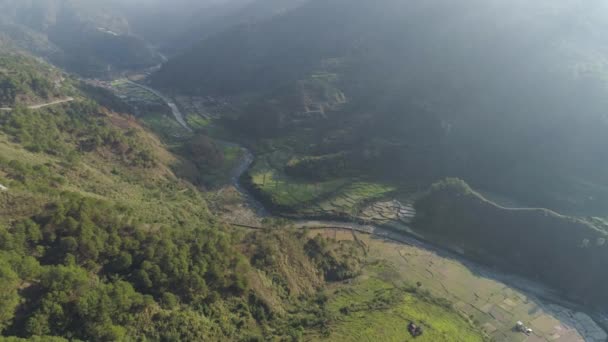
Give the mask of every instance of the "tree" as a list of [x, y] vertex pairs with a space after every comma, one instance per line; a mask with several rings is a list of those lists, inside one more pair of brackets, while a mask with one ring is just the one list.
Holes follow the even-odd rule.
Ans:
[[224, 161], [223, 151], [215, 145], [215, 143], [207, 136], [203, 134], [197, 134], [187, 143], [186, 150], [192, 158], [196, 165], [202, 168], [217, 168], [221, 166]]
[[19, 283], [19, 278], [16, 273], [4, 259], [0, 259], [0, 289], [2, 289], [0, 292], [0, 333], [10, 324], [15, 314], [15, 310], [19, 303], [18, 287]]
[[110, 269], [112, 272], [119, 273], [123, 272], [127, 270], [131, 267], [132, 263], [132, 257], [130, 253], [126, 252], [121, 252], [119, 256], [114, 259], [110, 266]]

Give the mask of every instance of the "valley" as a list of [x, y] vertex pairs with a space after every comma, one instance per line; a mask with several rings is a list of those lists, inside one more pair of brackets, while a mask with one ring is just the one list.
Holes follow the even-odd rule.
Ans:
[[[368, 259], [369, 266], [364, 267], [363, 275], [356, 278], [353, 289], [345, 290], [339, 286], [327, 289], [327, 293], [336, 292], [329, 297], [349, 303], [359, 303], [367, 291], [373, 292], [380, 288], [386, 289], [417, 283], [436, 298], [441, 298], [452, 304], [459, 314], [468, 317], [492, 339], [498, 341], [548, 341], [577, 342], [581, 341], [604, 342], [608, 336], [603, 329], [586, 314], [576, 311], [582, 308], [574, 304], [561, 300], [560, 294], [540, 284], [518, 276], [502, 273], [494, 269], [483, 266], [468, 258], [458, 249], [449, 250], [440, 245], [426, 242], [424, 237], [408, 227], [415, 215], [415, 209], [382, 195], [376, 200], [368, 196], [367, 206], [361, 211], [361, 216], [354, 216], [342, 221], [304, 219], [307, 215], [312, 218], [338, 218], [357, 202], [347, 195], [341, 211], [336, 213], [304, 211], [287, 221], [279, 223], [278, 229], [304, 229], [311, 236], [319, 235], [339, 241], [351, 241], [359, 245]], [[408, 340], [408, 334], [402, 327], [410, 321], [428, 320], [427, 323], [432, 330], [439, 322], [438, 313], [422, 313], [431, 309], [422, 304], [418, 313], [407, 310], [403, 312], [391, 311], [371, 313], [363, 312], [339, 319], [327, 340], [352, 341], [376, 340], [380, 337], [387, 341], [397, 341]], [[223, 208], [223, 218], [229, 224], [242, 229], [263, 230], [264, 221], [270, 215], [250, 187], [241, 183], [254, 162], [254, 155], [247, 149], [234, 143], [218, 140], [220, 144], [239, 147], [244, 152], [231, 172], [231, 183], [223, 186], [218, 192], [236, 190], [241, 200]], [[186, 132], [192, 132], [191, 128], [185, 124], [184, 115], [172, 101], [149, 87], [141, 86], [165, 101], [170, 108], [174, 118]], [[534, 333], [528, 336], [514, 329], [514, 321], [522, 321], [533, 329]], [[450, 341], [449, 337], [430, 334], [419, 341]], [[386, 267], [394, 272], [378, 272], [377, 267]], [[272, 212], [290, 218], [291, 214], [279, 212], [275, 208]], [[466, 336], [454, 341], [474, 341]], [[376, 225], [354, 223], [354, 221], [369, 222]], [[306, 340], [316, 340], [322, 338], [308, 336]], [[340, 309], [340, 303], [333, 304], [336, 310]], [[364, 329], [361, 325], [365, 326], [371, 323], [371, 327]], [[329, 198], [328, 203], [335, 201]]]
[[608, 134], [608, 43], [608, 5], [600, 1], [538, 0], [403, 1], [399, 0], [157, 0], [0, 0], [0, 289], [0, 342], [202, 341], [253, 342], [265, 341], [608, 342]]

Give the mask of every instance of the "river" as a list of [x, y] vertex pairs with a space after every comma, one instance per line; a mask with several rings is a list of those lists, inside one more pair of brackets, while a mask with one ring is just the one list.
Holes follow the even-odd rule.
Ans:
[[[467, 258], [461, 254], [455, 253], [445, 248], [420, 239], [416, 236], [373, 225], [363, 225], [351, 222], [335, 221], [299, 220], [293, 223], [297, 228], [316, 228], [349, 230], [374, 236], [434, 253], [440, 257], [458, 261], [479, 276], [495, 280], [518, 290], [541, 303], [551, 304], [543, 309], [551, 313], [565, 325], [576, 329], [584, 341], [605, 342], [607, 337], [603, 329], [585, 315], [580, 313], [575, 313], [577, 306], [559, 299], [559, 294], [540, 284], [525, 278], [495, 270], [479, 264]], [[254, 162], [255, 157], [248, 149], [233, 142], [223, 141], [218, 143], [228, 146], [237, 146], [244, 150], [240, 161], [231, 172], [231, 184], [240, 192], [247, 203], [259, 216], [264, 217], [271, 216], [270, 212], [263, 205], [241, 182], [241, 178]], [[178, 106], [171, 100], [158, 91], [144, 85], [135, 82], [131, 83], [149, 91], [159, 97], [169, 106], [176, 121], [188, 131], [192, 132]], [[558, 339], [565, 342], [580, 341], [580, 339]], [[574, 318], [580, 315], [579, 320]]]

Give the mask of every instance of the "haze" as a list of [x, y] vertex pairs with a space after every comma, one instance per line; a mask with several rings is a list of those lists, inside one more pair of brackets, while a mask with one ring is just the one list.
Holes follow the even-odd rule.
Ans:
[[384, 341], [450, 342], [607, 341], [608, 322], [608, 69], [608, 2], [597, 0], [175, 0], [0, 0], [0, 335], [0, 341]]

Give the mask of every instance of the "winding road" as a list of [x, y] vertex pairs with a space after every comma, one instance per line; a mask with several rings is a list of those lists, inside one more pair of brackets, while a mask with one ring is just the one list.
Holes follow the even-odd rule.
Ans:
[[[38, 109], [50, 106], [69, 102], [74, 101], [74, 98], [70, 97], [66, 97], [66, 98], [40, 104], [27, 106], [27, 108], [32, 109]], [[9, 111], [13, 110], [13, 108], [7, 107], [2, 107], [1, 109], [0, 107], [0, 111]]]

